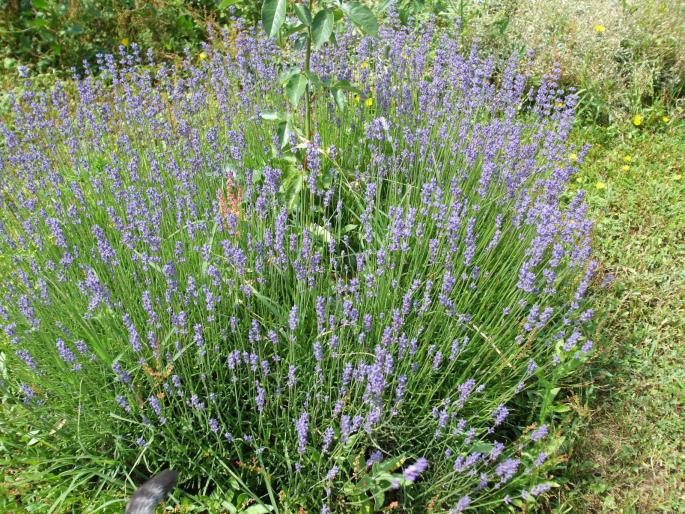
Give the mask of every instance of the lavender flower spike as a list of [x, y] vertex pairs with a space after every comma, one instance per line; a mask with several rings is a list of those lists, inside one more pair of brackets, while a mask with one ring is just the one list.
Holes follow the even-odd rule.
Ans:
[[403, 475], [405, 479], [410, 482], [414, 482], [419, 476], [422, 473], [427, 469], [429, 464], [428, 460], [422, 457], [417, 460], [416, 462], [405, 469]]

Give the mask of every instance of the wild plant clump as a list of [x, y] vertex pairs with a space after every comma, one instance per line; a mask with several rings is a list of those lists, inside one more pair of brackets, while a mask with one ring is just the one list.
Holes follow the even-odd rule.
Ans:
[[353, 512], [394, 508], [406, 512], [487, 511], [532, 501], [552, 486], [549, 471], [559, 462], [551, 407], [557, 384], [582, 361], [592, 346], [581, 328], [593, 315], [583, 299], [594, 270], [583, 194], [569, 195], [566, 184], [577, 169], [568, 142], [577, 97], [559, 92], [552, 76], [531, 90], [513, 58], [502, 75], [475, 49], [464, 55], [451, 37], [387, 26], [376, 39], [347, 32], [312, 58], [311, 67], [320, 77], [350, 81], [360, 93], [345, 92], [345, 102], [313, 98], [311, 141], [288, 133], [284, 146], [263, 113], [284, 108], [273, 80], [299, 51], [280, 51], [273, 41], [248, 30], [206, 49], [177, 68], [156, 64], [133, 45], [116, 56], [102, 56], [94, 69], [76, 80], [74, 93], [59, 85], [48, 94], [29, 89], [13, 103], [0, 128], [1, 219], [0, 244], [7, 274], [2, 286], [0, 313], [11, 379], [34, 427], [56, 430], [55, 458], [69, 468], [97, 461], [99, 475], [120, 479], [132, 470], [146, 476], [166, 465], [179, 470], [182, 490], [213, 491], [240, 507], [254, 502], [279, 512]]

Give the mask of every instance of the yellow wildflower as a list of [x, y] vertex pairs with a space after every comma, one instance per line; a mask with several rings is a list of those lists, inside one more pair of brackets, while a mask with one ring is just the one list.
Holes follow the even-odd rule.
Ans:
[[578, 155], [576, 153], [573, 153], [569, 154], [569, 159], [572, 161], [577, 161], [578, 159]]
[[374, 99], [372, 98], [367, 98], [364, 103], [365, 103], [365, 106], [370, 108], [371, 107], [374, 105]]
[[362, 61], [360, 65], [360, 68], [365, 69], [369, 68], [369, 63], [366, 61]]
[[124, 46], [128, 46], [130, 42], [128, 38], [124, 38], [119, 42]]
[[670, 117], [666, 115], [665, 115], [661, 118], [664, 124], [665, 123], [669, 123], [670, 119]]
[[597, 34], [601, 34], [605, 32], [606, 28], [604, 25], [598, 24], [594, 26], [594, 30]]
[[356, 103], [359, 103], [360, 101], [360, 96], [359, 94], [355, 94], [354, 97]]
[[559, 108], [563, 107], [563, 105], [564, 105], [562, 101], [556, 101], [555, 104], [556, 107]]
[[604, 182], [598, 181], [595, 185], [596, 189], [601, 190], [605, 189], [606, 188], [606, 184]]
[[625, 155], [623, 159], [625, 162], [629, 163], [633, 161], [633, 159], [631, 155]]
[[207, 54], [203, 51], [198, 54], [199, 61], [200, 60], [205, 60], [207, 58]]
[[623, 165], [622, 168], [623, 171], [628, 171], [630, 170], [630, 166], [628, 165]]
[[583, 183], [585, 180], [582, 176], [578, 176], [576, 179], [576, 182], [579, 183]]
[[673, 180], [678, 181], [682, 179], [682, 175], [680, 174], [676, 174], [672, 176], [672, 178]]
[[632, 122], [635, 126], [639, 126], [642, 124], [643, 118], [641, 115], [637, 114], [633, 116]]

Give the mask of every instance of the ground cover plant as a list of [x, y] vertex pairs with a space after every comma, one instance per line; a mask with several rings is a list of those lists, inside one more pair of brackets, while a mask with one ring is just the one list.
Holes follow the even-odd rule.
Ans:
[[[515, 57], [501, 76], [495, 76], [493, 60], [426, 26], [416, 33], [391, 22], [375, 37], [359, 35], [349, 26], [310, 57], [310, 69], [326, 84], [351, 84], [308, 99], [311, 137], [301, 137], [287, 119], [304, 116], [293, 93], [291, 66], [303, 62], [303, 49], [277, 43], [249, 29], [197, 57], [188, 55], [181, 67], [157, 66], [134, 45], [98, 59], [98, 76], [88, 72], [78, 80], [75, 100], [59, 84], [49, 93], [30, 88], [14, 101], [2, 124], [2, 253], [7, 259], [0, 314], [5, 336], [5, 389], [15, 396], [17, 416], [52, 454], [43, 465], [55, 479], [50, 508], [63, 508], [77, 485], [100, 489], [130, 476], [146, 476], [166, 465], [180, 470], [183, 490], [215, 494], [224, 510], [341, 512], [397, 509], [407, 512], [489, 511], [531, 506], [554, 485], [548, 473], [560, 460], [551, 424], [559, 381], [575, 370], [593, 346], [582, 329], [593, 317], [584, 297], [594, 272], [583, 191], [571, 195], [567, 186], [586, 150], [568, 144], [577, 97], [558, 90], [553, 74], [531, 91]], [[108, 506], [94, 495], [88, 508]], [[273, 82], [285, 84], [286, 101]]]
[[577, 428], [566, 440], [571, 441], [568, 468], [564, 473], [558, 512], [683, 512], [685, 508], [685, 457], [682, 444], [685, 428], [682, 421], [684, 372], [682, 364], [684, 356], [685, 305], [683, 301], [685, 286], [685, 195], [685, 166], [682, 160], [685, 137], [682, 121], [673, 112], [671, 120], [638, 127], [632, 125], [607, 129], [582, 129], [574, 137], [593, 144], [576, 179], [578, 187], [587, 187], [591, 217], [598, 220], [595, 225], [595, 248], [605, 272], [614, 276], [610, 289], [604, 291], [595, 308], [606, 313], [599, 333], [595, 334], [596, 350], [585, 377], [575, 382], [569, 403], [576, 415]]
[[438, 0], [373, 0], [378, 8], [395, 4], [404, 20], [420, 23], [430, 16], [435, 16], [446, 30], [458, 30], [465, 41], [477, 40], [491, 52], [505, 59], [513, 51], [521, 52], [534, 51], [533, 70], [539, 78], [556, 65], [561, 69], [560, 84], [577, 86], [580, 102], [577, 117], [584, 125], [619, 125], [650, 108], [660, 117], [666, 111], [673, 111], [682, 106], [685, 91], [685, 5], [677, 0], [574, 0], [532, 0], [524, 2], [498, 0], [460, 1]]

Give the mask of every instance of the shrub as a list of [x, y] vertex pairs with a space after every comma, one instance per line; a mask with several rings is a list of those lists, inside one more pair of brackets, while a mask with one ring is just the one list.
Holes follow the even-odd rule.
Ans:
[[[612, 0], [534, 0], [523, 2], [495, 0], [447, 2], [439, 0], [398, 0], [398, 7], [403, 10], [405, 20], [410, 14], [416, 21], [435, 14], [446, 27], [459, 26], [465, 40], [477, 39], [492, 52], [505, 58], [513, 51], [523, 53], [532, 49], [535, 54], [532, 70], [539, 78], [558, 65], [560, 69], [560, 84], [578, 86], [581, 106], [579, 114], [583, 119], [603, 123], [629, 119], [635, 113], [653, 105], [657, 111], [681, 107], [685, 92], [685, 5], [677, 0], [616, 1]], [[375, 4], [380, 7], [388, 3], [383, 0], [376, 0]]]
[[407, 512], [485, 510], [529, 502], [551, 487], [548, 472], [558, 462], [557, 439], [547, 435], [557, 383], [577, 366], [592, 347], [581, 328], [592, 316], [583, 299], [594, 269], [582, 191], [571, 197], [565, 187], [577, 168], [567, 141], [578, 97], [561, 93], [551, 76], [529, 97], [515, 58], [496, 85], [492, 77], [493, 61], [474, 51], [462, 56], [455, 41], [426, 27], [417, 34], [390, 24], [377, 39], [344, 33], [312, 58], [312, 67], [320, 76], [348, 79], [364, 91], [341, 111], [325, 98], [314, 101], [314, 140], [290, 140], [307, 154], [308, 174], [277, 149], [275, 134], [259, 113], [284, 107], [272, 84], [280, 69], [301, 57], [246, 29], [233, 43], [235, 55], [205, 48], [206, 60], [187, 57], [181, 67], [156, 66], [135, 47], [98, 60], [98, 78], [89, 71], [75, 83], [77, 94], [71, 99], [60, 84], [48, 93], [28, 89], [14, 101], [3, 125], [1, 246], [10, 271], [3, 284], [1, 313], [11, 384], [33, 429], [53, 431], [52, 469], [92, 470], [92, 476], [120, 478], [133, 470], [144, 476], [167, 464], [180, 470], [183, 490], [214, 491], [239, 508], [256, 501], [283, 511], [400, 508]]
[[141, 46], [154, 48], [160, 53], [182, 54], [186, 47], [198, 48], [206, 38], [208, 25], [227, 24], [231, 15], [241, 15], [256, 23], [259, 12], [259, 2], [248, 0], [166, 0], [158, 2], [137, 2], [133, 0], [83, 0], [75, 1], [39, 0], [0, 0], [0, 56], [4, 68], [13, 74], [20, 64], [42, 73], [54, 72], [62, 76], [69, 76], [71, 67], [81, 68], [84, 59], [93, 61], [98, 53], [110, 53], [121, 44], [134, 42]]

